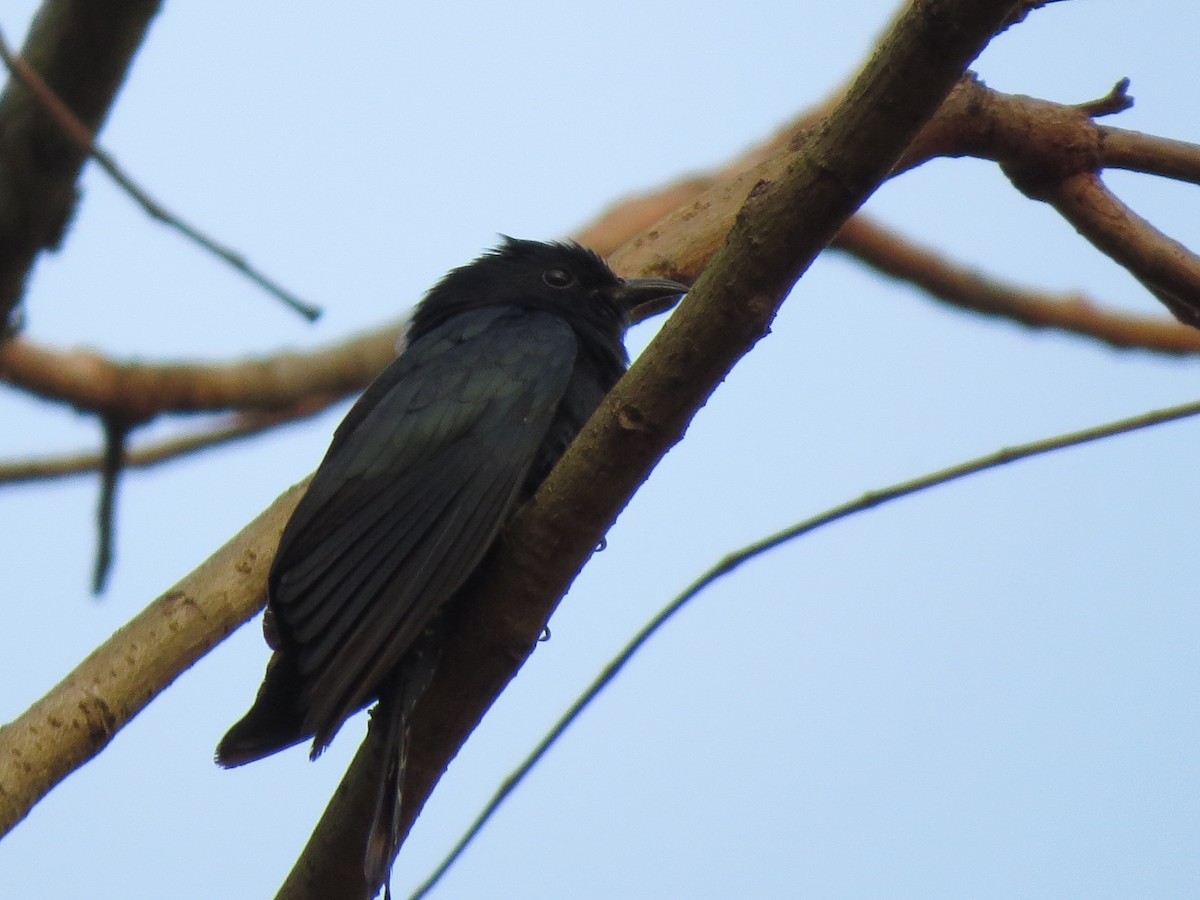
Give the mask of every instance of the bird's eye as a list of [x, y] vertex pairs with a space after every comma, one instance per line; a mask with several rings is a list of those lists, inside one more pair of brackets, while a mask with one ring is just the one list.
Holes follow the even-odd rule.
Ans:
[[560, 268], [548, 269], [543, 274], [543, 279], [546, 284], [555, 288], [563, 288], [571, 286], [575, 281], [575, 277], [570, 271]]

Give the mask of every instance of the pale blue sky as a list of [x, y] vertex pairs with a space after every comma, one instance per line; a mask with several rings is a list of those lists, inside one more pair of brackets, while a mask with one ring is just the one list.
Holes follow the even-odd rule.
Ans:
[[[1198, 423], [1185, 423], [1008, 468], [848, 521], [752, 564], [703, 596], [638, 658], [519, 791], [447, 880], [439, 897], [604, 898], [1200, 897], [1200, 610], [1195, 587]], [[225, 358], [324, 343], [400, 315], [446, 270], [507, 235], [561, 237], [618, 197], [726, 160], [826, 93], [857, 66], [895, 3], [610, 3], [241, 3], [166, 4], [101, 140], [154, 194], [328, 311], [311, 327], [144, 217], [93, 169], [64, 254], [40, 263], [28, 297], [28, 336], [63, 347], [87, 344], [123, 358]], [[544, 644], [444, 778], [394, 870], [398, 895], [423, 877], [500, 780], [634, 629], [723, 552], [864, 491], [1000, 447], [1197, 397], [1199, 364], [1122, 352], [955, 313], [832, 256], [808, 273], [767, 338], [728, 379], [625, 514], [564, 603]], [[357, 720], [316, 765], [300, 749], [230, 773], [212, 765], [214, 743], [252, 701], [267, 654], [256, 622], [199, 663], [0, 843], [0, 898], [259, 898], [273, 895], [357, 746]], [[105, 599], [88, 597], [96, 485], [91, 478], [0, 490], [5, 626], [0, 634], [0, 722], [16, 716], [124, 621], [193, 567], [318, 461], [341, 413], [126, 479], [119, 502], [117, 564]], [[1093, 0], [1053, 5], [998, 39], [976, 66], [992, 87], [1071, 103], [1095, 97], [1126, 75], [1138, 105], [1115, 123], [1200, 142], [1195, 88], [1200, 5]], [[1035, 287], [1084, 290], [1105, 303], [1152, 313], [1157, 304], [1050, 211], [1017, 195], [989, 163], [945, 160], [889, 184], [869, 205], [878, 216], [966, 261]], [[96, 447], [92, 420], [3, 393], [0, 459]], [[1113, 175], [1121, 195], [1178, 239], [1200, 248], [1196, 188]], [[17, 44], [35, 4], [9, 0], [0, 27]]]

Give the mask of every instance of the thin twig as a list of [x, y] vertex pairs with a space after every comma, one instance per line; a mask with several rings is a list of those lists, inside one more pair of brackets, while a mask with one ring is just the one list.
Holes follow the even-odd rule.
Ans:
[[0, 58], [14, 78], [25, 86], [68, 138], [97, 162], [104, 171], [151, 217], [172, 228], [210, 253], [218, 257], [311, 322], [321, 315], [321, 308], [307, 303], [256, 269], [242, 254], [217, 242], [169, 211], [132, 180], [111, 155], [97, 144], [90, 129], [76, 117], [39, 75], [18, 56], [12, 52], [0, 33]]
[[464, 834], [435, 870], [410, 896], [410, 900], [420, 900], [434, 888], [507, 798], [568, 728], [650, 639], [677, 613], [705, 588], [754, 558], [822, 527], [898, 499], [1017, 461], [1186, 418], [1200, 415], [1200, 400], [1095, 427], [1000, 450], [964, 463], [866, 494], [762, 539], [729, 554], [698, 578], [657, 614], [624, 646], [515, 770], [509, 774]]
[[1125, 77], [1119, 80], [1108, 93], [1103, 97], [1077, 104], [1073, 107], [1093, 119], [1105, 116], [1117, 114], [1128, 110], [1134, 106], [1134, 98], [1127, 93], [1131, 82], [1129, 78]]
[[[230, 416], [221, 424], [206, 430], [174, 437], [126, 452], [123, 468], [129, 470], [148, 468], [188, 455], [261, 433], [280, 425], [296, 422], [315, 415], [342, 398], [331, 395], [326, 401], [298, 406], [291, 411], [275, 413], [254, 413]], [[0, 462], [0, 485], [55, 479], [96, 473], [103, 467], [104, 455], [99, 453], [82, 453], [73, 455], [43, 459]]]

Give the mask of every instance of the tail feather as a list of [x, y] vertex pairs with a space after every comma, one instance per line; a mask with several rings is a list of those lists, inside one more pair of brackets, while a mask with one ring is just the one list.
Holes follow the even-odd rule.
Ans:
[[364, 872], [368, 884], [375, 893], [383, 885], [385, 900], [390, 897], [390, 873], [402, 839], [401, 824], [403, 789], [409, 742], [409, 717], [404, 709], [393, 701], [381, 700], [372, 713], [372, 724], [383, 728], [383, 773], [376, 798], [374, 814], [368, 835], [364, 861]]
[[403, 793], [413, 712], [432, 679], [440, 654], [444, 622], [437, 616], [425, 629], [418, 641], [390, 678], [390, 682], [372, 712], [371, 728], [383, 728], [383, 772], [378, 791], [364, 858], [364, 871], [368, 884], [377, 892], [383, 885], [385, 900], [389, 900], [391, 869], [404, 837], [404, 818]]

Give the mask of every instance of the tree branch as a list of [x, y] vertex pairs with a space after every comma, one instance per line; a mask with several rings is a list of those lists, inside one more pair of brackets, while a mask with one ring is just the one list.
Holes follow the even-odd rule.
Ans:
[[[1113, 131], [1097, 125], [1088, 115], [1089, 104], [1071, 107], [990, 90], [973, 77], [962, 80], [940, 113], [909, 150], [905, 165], [914, 165], [933, 156], [974, 156], [997, 161], [1014, 186], [1029, 198], [1048, 202], [1098, 249], [1129, 270], [1183, 322], [1200, 326], [1200, 258], [1150, 225], [1108, 191], [1099, 178]], [[1189, 155], [1200, 168], [1200, 147], [1173, 142], [1163, 164], [1183, 175], [1182, 159]], [[1125, 163], [1131, 162], [1131, 142], [1117, 140], [1118, 148], [1126, 150]], [[1107, 97], [1097, 103], [1107, 107]]]
[[1104, 167], [1130, 170], [1200, 185], [1200, 152], [1195, 144], [1113, 127], [1101, 126], [1101, 162]]
[[[127, 451], [122, 465], [125, 470], [148, 468], [198, 452], [209, 449], [313, 416], [330, 406], [340, 398], [328, 398], [324, 401], [306, 402], [289, 411], [240, 414], [229, 417], [228, 421], [206, 430], [174, 437]], [[0, 485], [55, 479], [99, 472], [104, 464], [104, 455], [99, 453], [85, 453], [75, 455], [44, 459], [0, 462]]]
[[102, 594], [109, 574], [114, 556], [113, 539], [115, 528], [116, 495], [124, 465], [126, 450], [126, 442], [130, 428], [128, 423], [118, 418], [102, 417], [104, 440], [104, 449], [100, 471], [100, 494], [97, 512], [97, 551], [94, 565], [92, 588], [94, 596]]
[[0, 380], [47, 400], [68, 403], [78, 410], [98, 413], [117, 412], [136, 422], [145, 422], [164, 412], [208, 412], [234, 410], [275, 410], [291, 407], [312, 396], [340, 397], [360, 390], [394, 358], [403, 327], [392, 325], [312, 351], [279, 353], [267, 357], [224, 363], [158, 363], [117, 362], [91, 351], [60, 352], [19, 338], [0, 346]]
[[180, 674], [254, 614], [262, 604], [267, 573], [283, 527], [299, 499], [303, 485], [292, 488], [211, 557], [106, 641], [50, 692], [11, 723], [0, 727], [0, 837], [7, 833], [55, 785], [102, 750], [114, 735]]
[[1144, 316], [1103, 309], [1081, 294], [1057, 295], [1020, 288], [961, 265], [860, 213], [848, 221], [831, 246], [850, 254], [882, 274], [908, 282], [947, 304], [981, 314], [997, 316], [1032, 328], [1061, 330], [1086, 335], [1116, 348], [1152, 350], [1161, 354], [1188, 355], [1200, 353], [1200, 331], [1161, 316]]
[[1040, 198], [1049, 203], [1094, 246], [1126, 269], [1157, 297], [1182, 321], [1200, 328], [1200, 258], [1183, 245], [1164, 234], [1114, 196], [1096, 174], [1085, 172], [1043, 188]]

